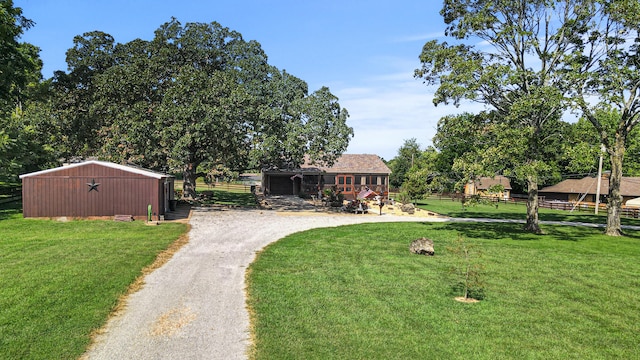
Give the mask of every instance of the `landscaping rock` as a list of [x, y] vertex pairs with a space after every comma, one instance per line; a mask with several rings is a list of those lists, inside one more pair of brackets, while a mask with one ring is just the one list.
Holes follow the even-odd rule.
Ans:
[[433, 240], [422, 237], [424, 238], [413, 240], [409, 248], [410, 252], [416, 254], [434, 256], [434, 244]]
[[408, 204], [403, 204], [401, 207], [401, 211], [410, 214], [414, 214], [415, 210], [415, 206], [411, 203], [406, 203]]
[[272, 208], [272, 206], [265, 200], [261, 200], [259, 204], [260, 204], [260, 208], [267, 210], [271, 210]]

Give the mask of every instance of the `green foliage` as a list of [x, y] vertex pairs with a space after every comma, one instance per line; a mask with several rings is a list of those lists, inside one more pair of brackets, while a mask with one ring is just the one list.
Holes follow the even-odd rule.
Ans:
[[335, 185], [333, 188], [327, 188], [323, 190], [323, 193], [328, 202], [329, 202], [330, 206], [335, 207], [341, 207], [343, 204], [344, 198], [344, 194], [336, 189]]
[[462, 202], [463, 209], [467, 210], [466, 209], [480, 205], [489, 206], [494, 204], [497, 209], [498, 205], [498, 202], [494, 203], [491, 199], [482, 196], [478, 194], [476, 194], [469, 196], [465, 196]]
[[[485, 103], [493, 109], [491, 116], [493, 139], [479, 148], [472, 148], [475, 155], [471, 154], [460, 168], [469, 168], [495, 174], [494, 166], [511, 170], [511, 175], [526, 183], [530, 193], [536, 193], [539, 185], [551, 178], [557, 178], [557, 168], [548, 155], [553, 153], [553, 139], [557, 137], [559, 119], [568, 105], [565, 97], [572, 91], [571, 77], [567, 75], [566, 67], [571, 60], [565, 55], [575, 50], [573, 44], [565, 39], [590, 21], [589, 7], [578, 1], [515, 1], [469, 2], [457, 0], [446, 0], [441, 11], [447, 26], [445, 34], [455, 40], [455, 44], [434, 40], [426, 43], [420, 56], [422, 66], [414, 73], [426, 83], [438, 86], [433, 100], [435, 104], [452, 102], [457, 105], [464, 99]], [[537, 233], [537, 197], [531, 196], [527, 228]], [[466, 173], [461, 179], [473, 179], [476, 174]], [[467, 45], [482, 43], [490, 46]]]
[[396, 200], [403, 204], [407, 204], [412, 203], [412, 197], [405, 191], [400, 191], [402, 192], [398, 193]]
[[[491, 113], [481, 113], [476, 115], [468, 113], [445, 116], [438, 121], [437, 132], [433, 139], [434, 146], [438, 151], [438, 156], [436, 164], [436, 168], [440, 175], [437, 180], [443, 184], [448, 191], [462, 190], [469, 177], [469, 171], [466, 171], [467, 166], [478, 163], [476, 154], [481, 154], [491, 141], [488, 137], [489, 133], [485, 130], [491, 121]], [[482, 170], [478, 169], [471, 172], [475, 173]], [[463, 157], [468, 157], [461, 163]]]
[[420, 146], [415, 138], [404, 140], [404, 144], [398, 149], [398, 154], [392, 159], [387, 164], [392, 172], [389, 178], [390, 187], [394, 188], [398, 188], [402, 186], [406, 179], [406, 175], [420, 156], [421, 154]]
[[401, 192], [407, 194], [410, 199], [419, 199], [423, 197], [428, 192], [427, 179], [429, 172], [429, 168], [415, 166], [411, 171], [407, 173], [406, 179], [401, 188]]
[[15, 7], [12, 0], [3, 0], [0, 4], [0, 55], [0, 119], [4, 117], [25, 100], [24, 94], [29, 83], [36, 82], [41, 78], [40, 71], [42, 65], [38, 55], [39, 49], [29, 43], [19, 43], [20, 36], [33, 25], [32, 21], [23, 16], [21, 8]]
[[[572, 71], [568, 71], [569, 79], [575, 83], [571, 98], [574, 107], [580, 110], [582, 114], [594, 127], [598, 137], [609, 155], [611, 171], [608, 199], [608, 217], [606, 233], [613, 236], [621, 235], [620, 222], [620, 212], [622, 201], [619, 184], [623, 173], [623, 160], [631, 139], [631, 133], [640, 121], [640, 89], [637, 85], [640, 79], [640, 38], [638, 34], [640, 19], [635, 12], [638, 8], [638, 1], [619, 0], [617, 1], [592, 1], [588, 12], [594, 15], [594, 21], [578, 28], [572, 37], [567, 38], [574, 50], [565, 57]], [[606, 115], [602, 117], [602, 112], [609, 112], [614, 108], [620, 110], [611, 132]]]
[[18, 181], [18, 175], [29, 172], [38, 170], [47, 165], [54, 164], [54, 150], [47, 143], [48, 138], [40, 131], [37, 120], [34, 116], [36, 103], [29, 102], [29, 106], [25, 105], [25, 111], [17, 109], [6, 118], [0, 118], [0, 166], [3, 170], [0, 174], [0, 181]]
[[[569, 172], [576, 173], [597, 173], [598, 161], [602, 146], [599, 135], [595, 128], [590, 121], [583, 117], [579, 119], [576, 123], [572, 124], [570, 130], [565, 136], [566, 141], [563, 144], [563, 152], [565, 155], [566, 168]], [[637, 176], [640, 172], [640, 129], [636, 127], [628, 134], [626, 149], [624, 155], [624, 167], [623, 172], [625, 176]], [[602, 130], [607, 132], [609, 137], [615, 138], [616, 128], [621, 118], [620, 110], [614, 109], [603, 109], [596, 109], [595, 115], [599, 122], [602, 126]], [[602, 151], [603, 159], [603, 171], [611, 171], [611, 156], [606, 150]]]
[[[102, 155], [98, 150], [102, 144], [103, 139], [110, 134], [100, 131], [112, 122], [113, 109], [107, 109], [102, 106], [106, 101], [98, 95], [104, 87], [99, 84], [99, 76], [107, 71], [115, 62], [115, 47], [113, 37], [103, 32], [93, 31], [74, 37], [73, 42], [74, 46], [67, 51], [67, 64], [70, 72], [56, 71], [51, 82], [51, 88], [50, 101], [45, 103], [48, 111], [48, 120], [54, 135], [51, 144], [59, 153], [60, 158], [67, 160]], [[126, 92], [127, 87], [118, 89], [121, 94]]]
[[0, 2], [0, 157], [0, 166], [3, 170], [0, 174], [0, 181], [17, 181], [17, 175], [26, 172], [39, 169], [50, 161], [50, 148], [46, 142], [47, 138], [37, 126], [39, 121], [35, 116], [39, 106], [33, 104], [34, 100], [39, 100], [41, 88], [38, 84], [41, 78], [40, 70], [42, 65], [39, 55], [39, 49], [31, 44], [19, 42], [20, 36], [33, 25], [32, 21], [23, 16], [21, 8], [14, 6], [12, 0]]
[[182, 23], [174, 19], [158, 27], [151, 41], [137, 39], [124, 44], [116, 44], [111, 36], [100, 31], [90, 32], [74, 38], [74, 47], [67, 52], [68, 73], [57, 72], [52, 83], [53, 94], [50, 111], [60, 135], [55, 141], [63, 158], [95, 156], [116, 162], [130, 162], [148, 168], [169, 172], [183, 172], [185, 196], [195, 197], [195, 178], [221, 165], [235, 172], [248, 168], [292, 166], [300, 164], [307, 153], [314, 161], [330, 164], [346, 149], [354, 131], [345, 124], [349, 113], [339, 105], [336, 97], [325, 87], [309, 94], [305, 82], [268, 64], [266, 55], [257, 41], [245, 41], [240, 33], [216, 23]]

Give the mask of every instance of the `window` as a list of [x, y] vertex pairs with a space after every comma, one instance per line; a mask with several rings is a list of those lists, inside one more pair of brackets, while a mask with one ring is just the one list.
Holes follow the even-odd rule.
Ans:
[[338, 175], [337, 178], [337, 187], [339, 191], [346, 192], [352, 192], [353, 190], [353, 180], [354, 180], [353, 176], [349, 175]]

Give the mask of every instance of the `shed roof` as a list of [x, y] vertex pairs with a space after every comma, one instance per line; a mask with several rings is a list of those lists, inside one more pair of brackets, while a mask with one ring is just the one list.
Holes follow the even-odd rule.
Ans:
[[389, 174], [392, 172], [389, 168], [379, 156], [374, 154], [342, 154], [335, 162], [332, 167], [314, 165], [309, 162], [308, 157], [305, 162], [301, 167], [303, 169], [316, 169], [320, 171], [324, 171], [329, 173], [378, 174]]
[[501, 175], [497, 175], [493, 177], [482, 177], [475, 181], [476, 189], [481, 190], [487, 190], [491, 187], [495, 185], [503, 185], [505, 190], [512, 190], [509, 178]]
[[54, 168], [30, 173], [26, 174], [20, 175], [20, 179], [27, 177], [36, 176], [45, 174], [54, 173], [61, 170], [84, 166], [89, 165], [97, 165], [120, 170], [136, 174], [154, 178], [159, 179], [170, 177], [174, 176], [132, 166], [122, 165], [110, 162], [94, 160], [90, 160], [84, 162], [76, 163]]
[[[581, 179], [568, 179], [554, 185], [544, 188], [539, 191], [541, 193], [552, 193], [589, 194], [596, 194], [597, 186], [597, 177], [586, 177]], [[620, 187], [621, 196], [632, 197], [636, 197], [640, 196], [640, 177], [622, 177]], [[606, 194], [609, 192], [609, 182], [607, 178], [603, 176], [601, 183], [600, 194]]]

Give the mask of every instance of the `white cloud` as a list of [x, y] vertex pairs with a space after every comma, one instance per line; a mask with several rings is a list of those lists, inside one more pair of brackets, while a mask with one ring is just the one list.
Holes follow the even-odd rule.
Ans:
[[348, 124], [354, 128], [355, 135], [350, 144], [348, 152], [377, 154], [386, 159], [390, 160], [397, 155], [397, 151], [407, 139], [416, 138], [423, 148], [432, 144], [432, 139], [436, 132], [439, 119], [447, 115], [461, 113], [465, 111], [477, 112], [483, 109], [482, 105], [475, 103], [465, 103], [458, 108], [444, 105], [434, 106], [432, 101], [434, 89], [426, 86], [420, 80], [414, 79], [410, 76], [399, 76], [399, 72], [375, 77], [368, 80], [366, 86], [337, 88], [332, 91], [340, 98], [340, 104], [348, 110], [350, 115]]
[[412, 35], [405, 36], [392, 39], [392, 42], [400, 43], [411, 42], [422, 42], [438, 38], [445, 37], [444, 32], [440, 31], [441, 32], [435, 32], [422, 34]]

